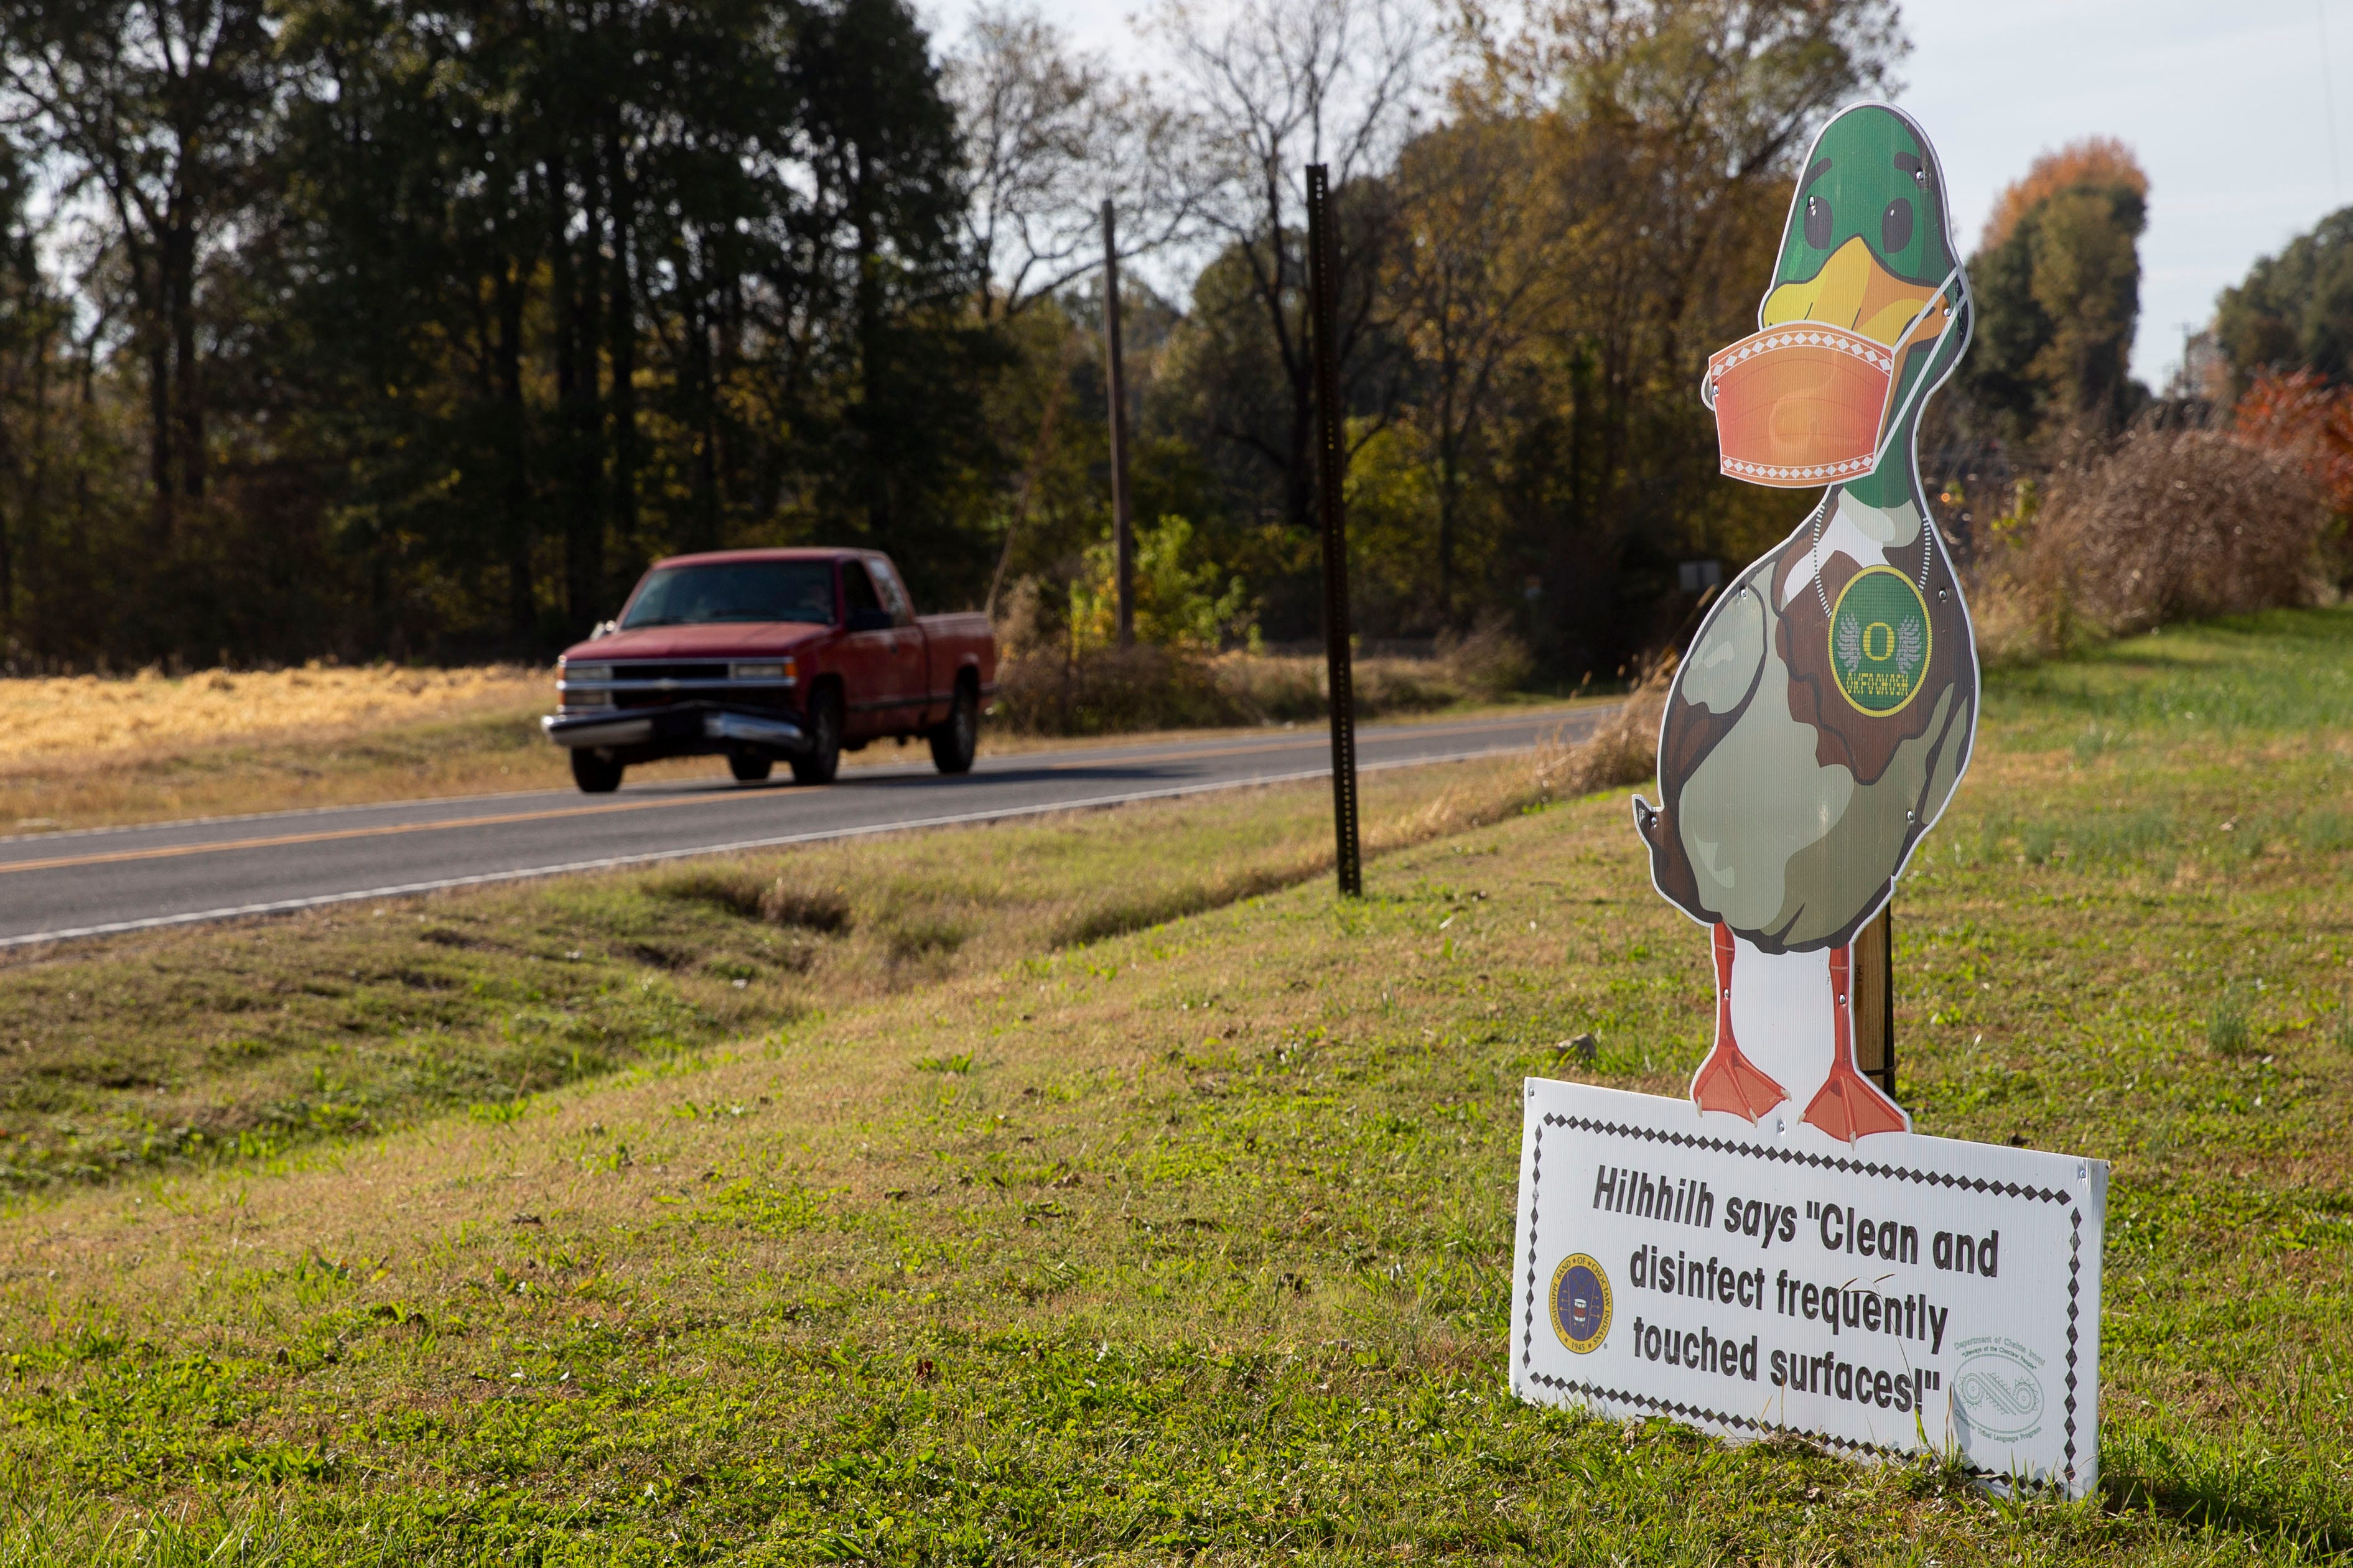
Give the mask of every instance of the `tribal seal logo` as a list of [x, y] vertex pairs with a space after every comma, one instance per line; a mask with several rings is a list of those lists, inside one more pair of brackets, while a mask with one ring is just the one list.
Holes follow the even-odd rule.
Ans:
[[1841, 691], [1858, 710], [1873, 715], [1891, 715], [1905, 707], [1924, 684], [1934, 641], [1926, 606], [1918, 588], [1900, 572], [1884, 565], [1873, 565], [1854, 575], [1842, 589], [1831, 616], [1830, 647], [1832, 674]]
[[1970, 1432], [1996, 1441], [2015, 1442], [2035, 1436], [2042, 1428], [2046, 1399], [2038, 1372], [2042, 1357], [2003, 1337], [1987, 1336], [1956, 1345], [1963, 1356], [1952, 1384], [1955, 1402]]
[[1583, 1355], [1599, 1348], [1608, 1332], [1611, 1318], [1611, 1294], [1607, 1277], [1599, 1262], [1586, 1254], [1571, 1254], [1559, 1264], [1553, 1278], [1550, 1297], [1552, 1324], [1558, 1339], [1570, 1352]]

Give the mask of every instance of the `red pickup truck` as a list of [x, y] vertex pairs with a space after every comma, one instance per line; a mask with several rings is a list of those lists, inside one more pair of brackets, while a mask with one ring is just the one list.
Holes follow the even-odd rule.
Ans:
[[917, 616], [892, 563], [881, 552], [831, 549], [766, 549], [684, 555], [659, 561], [648, 571], [616, 619], [565, 652], [558, 665], [558, 712], [542, 721], [549, 738], [570, 752], [573, 774], [584, 793], [613, 792], [630, 764], [682, 755], [724, 754], [737, 781], [761, 782], [782, 758], [801, 784], [827, 784], [836, 775], [840, 752], [884, 737], [925, 737], [942, 773], [967, 773], [976, 755], [980, 713], [996, 690], [996, 647], [987, 617], [975, 614]]

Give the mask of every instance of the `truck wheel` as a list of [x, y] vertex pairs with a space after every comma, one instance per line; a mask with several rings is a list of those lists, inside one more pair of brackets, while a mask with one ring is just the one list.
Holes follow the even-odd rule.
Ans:
[[605, 794], [616, 791], [623, 780], [625, 764], [593, 749], [574, 749], [570, 753], [571, 769], [576, 784], [584, 794]]
[[953, 775], [969, 773], [976, 755], [978, 715], [977, 695], [969, 685], [958, 683], [948, 718], [929, 731], [929, 741], [935, 765], [940, 773]]
[[728, 760], [730, 772], [736, 781], [747, 784], [762, 782], [769, 778], [773, 768], [772, 759], [738, 752], [730, 754]]
[[838, 771], [842, 742], [842, 702], [839, 688], [828, 685], [818, 689], [810, 699], [806, 720], [810, 747], [803, 755], [792, 759], [790, 764], [796, 782], [806, 786], [832, 783]]

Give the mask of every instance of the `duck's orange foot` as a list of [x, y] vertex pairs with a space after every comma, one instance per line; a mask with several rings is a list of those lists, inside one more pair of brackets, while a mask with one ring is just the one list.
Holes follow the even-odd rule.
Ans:
[[1834, 1138], [1852, 1143], [1864, 1135], [1909, 1130], [1905, 1114], [1873, 1084], [1845, 1062], [1838, 1063], [1807, 1108], [1802, 1120]]
[[1727, 1040], [1719, 1043], [1696, 1074], [1692, 1084], [1692, 1098], [1701, 1110], [1735, 1113], [1755, 1122], [1762, 1114], [1787, 1100], [1787, 1092], [1776, 1080], [1748, 1061], [1736, 1046]]

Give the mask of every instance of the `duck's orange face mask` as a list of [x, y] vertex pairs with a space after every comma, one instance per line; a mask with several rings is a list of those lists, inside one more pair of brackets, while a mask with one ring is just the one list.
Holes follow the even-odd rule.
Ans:
[[1861, 478], [1873, 471], [1926, 384], [1933, 351], [1911, 365], [1915, 351], [1933, 350], [1959, 320], [1959, 268], [1933, 289], [1894, 278], [1857, 238], [1840, 249], [1814, 279], [1776, 288], [1760, 313], [1763, 329], [1712, 355], [1701, 395], [1716, 417], [1723, 473], [1746, 481], [1778, 488], [1811, 488]]

